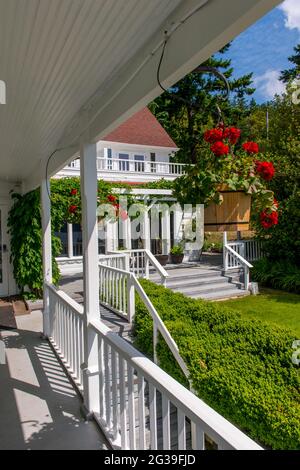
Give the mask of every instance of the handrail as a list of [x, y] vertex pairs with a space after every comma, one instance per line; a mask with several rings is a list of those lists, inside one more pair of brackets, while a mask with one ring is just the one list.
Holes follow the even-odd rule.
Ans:
[[52, 292], [60, 297], [60, 299], [73, 309], [79, 315], [83, 315], [83, 306], [79, 304], [73, 299], [67, 295], [64, 291], [58, 289], [52, 284], [46, 281], [45, 280], [45, 284], [48, 289]]
[[153, 161], [155, 162], [144, 160], [124, 159], [115, 158], [97, 157], [97, 160], [103, 162], [117, 162], [122, 164], [131, 163], [139, 164], [146, 163], [150, 165], [157, 165], [174, 166], [185, 167], [189, 165], [187, 163], [159, 161]]
[[[175, 433], [179, 450], [185, 450], [190, 439], [194, 450], [205, 450], [205, 434], [215, 442], [220, 450], [230, 449], [235, 450], [263, 450], [259, 445], [213, 409], [117, 334], [109, 329], [100, 319], [89, 318], [84, 319], [76, 313], [82, 313], [82, 306], [78, 304], [67, 295], [47, 282], [45, 286], [51, 296], [50, 315], [54, 336], [49, 338], [56, 352], [65, 365], [67, 374], [77, 380], [75, 384], [85, 395], [87, 391], [83, 374], [82, 364], [87, 364], [83, 346], [85, 336], [91, 333], [97, 338], [98, 354], [95, 366], [91, 366], [92, 374], [99, 376], [99, 383], [95, 381], [89, 391], [93, 397], [93, 407], [90, 411], [100, 425], [113, 448], [120, 447], [125, 450], [146, 449], [146, 432], [150, 436], [150, 450], [158, 449], [158, 412], [162, 415], [163, 450], [171, 449], [171, 431]], [[171, 426], [171, 410], [174, 406], [177, 410], [177, 424]], [[162, 408], [156, 399], [157, 390], [162, 398]], [[145, 414], [149, 412], [149, 423], [146, 429]], [[145, 399], [147, 382], [149, 389], [149, 400]], [[70, 309], [59, 306], [66, 302]], [[186, 436], [190, 429], [191, 437]]]
[[[179, 352], [179, 349], [176, 342], [172, 337], [149, 298], [145, 292], [141, 285], [136, 278], [134, 274], [132, 274], [132, 277], [136, 291], [138, 292], [141, 299], [151, 316], [154, 323], [154, 327], [158, 330], [166, 342], [169, 348], [182, 371], [187, 378], [189, 378], [189, 372], [187, 367], [184, 361]], [[153, 347], [156, 356], [157, 335], [154, 331], [154, 342]], [[155, 361], [157, 364], [157, 357]]]
[[169, 275], [168, 273], [158, 261], [155, 257], [150, 250], [146, 249], [145, 248], [145, 252], [148, 258], [152, 265], [160, 275], [161, 276], [162, 284], [166, 286], [166, 280]]
[[[148, 260], [159, 274], [161, 278], [161, 282], [166, 288], [166, 282], [167, 278], [169, 275], [168, 273], [162, 266], [151, 252], [150, 250], [146, 249], [137, 249], [131, 250], [129, 249], [125, 250], [119, 251], [116, 250], [114, 251], [109, 252], [114, 254], [119, 253], [126, 253], [130, 255], [134, 255], [134, 253], [140, 253], [145, 255], [148, 259]], [[149, 278], [149, 274], [147, 268], [144, 276], [148, 279]]]
[[150, 385], [161, 392], [167, 399], [171, 403], [175, 405], [180, 412], [187, 417], [207, 435], [218, 443], [219, 448], [223, 449], [254, 450], [263, 450], [260, 446], [199, 398], [170, 376], [158, 366], [111, 330], [99, 320], [91, 320], [89, 325], [110, 347], [114, 351], [120, 355], [130, 366], [132, 370], [136, 370], [139, 376], [143, 377]]
[[[238, 261], [238, 263], [244, 267], [244, 286], [245, 290], [249, 290], [249, 281], [250, 275], [249, 277], [250, 270], [253, 266], [227, 243], [224, 243], [224, 269], [225, 271], [229, 269], [234, 269], [239, 266], [238, 265], [228, 266], [228, 254], [230, 253], [233, 258]], [[226, 235], [224, 238], [226, 239]]]
[[[156, 363], [157, 361], [156, 349], [157, 343], [157, 332], [158, 330], [166, 342], [179, 366], [187, 378], [189, 377], [189, 372], [187, 367], [184, 361], [179, 352], [179, 348], [166, 327], [152, 303], [139, 282], [134, 273], [123, 270], [118, 268], [114, 268], [109, 266], [103, 265], [100, 262], [98, 267], [102, 267], [109, 271], [113, 273], [118, 273], [123, 275], [127, 277], [128, 281], [127, 289], [130, 289], [132, 285], [147, 309], [153, 321], [153, 339], [154, 359]], [[135, 312], [130, 312], [129, 319], [130, 323], [133, 319]]]
[[225, 245], [226, 249], [232, 253], [234, 257], [238, 258], [238, 259], [240, 262], [242, 264], [248, 267], [248, 268], [252, 268], [254, 266], [250, 263], [238, 253], [233, 249], [232, 248], [230, 245]]

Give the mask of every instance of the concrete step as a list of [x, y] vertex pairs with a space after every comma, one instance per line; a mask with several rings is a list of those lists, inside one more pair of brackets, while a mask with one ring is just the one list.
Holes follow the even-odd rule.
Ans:
[[226, 290], [219, 290], [216, 292], [212, 292], [204, 294], [204, 293], [199, 294], [195, 294], [189, 295], [190, 297], [195, 298], [200, 298], [204, 300], [210, 301], [219, 300], [227, 300], [233, 298], [239, 297], [243, 297], [251, 294], [247, 291], [243, 289], [234, 289], [230, 291]]
[[209, 287], [209, 286], [213, 286], [215, 288], [219, 288], [223, 285], [225, 286], [229, 284], [230, 285], [231, 285], [230, 281], [228, 278], [222, 277], [219, 276], [212, 279], [201, 280], [197, 280], [183, 279], [179, 282], [180, 281], [172, 282], [171, 279], [169, 283], [167, 279], [167, 287], [171, 289], [178, 290], [185, 289], [183, 288], [190, 287], [197, 287], [205, 289]]
[[[169, 276], [167, 279], [167, 282], [171, 282], [182, 281], [183, 279], [187, 279], [191, 280], [194, 279], [201, 280], [205, 280], [218, 278], [222, 275], [221, 274], [219, 270], [200, 270], [196, 272], [182, 271], [180, 274], [176, 269], [176, 273], [172, 273], [168, 272]], [[157, 275], [156, 274], [154, 275], [150, 275], [150, 280], [154, 282], [159, 282], [161, 278]]]
[[237, 286], [233, 284], [229, 283], [225, 283], [220, 285], [216, 285], [196, 286], [188, 286], [188, 285], [183, 288], [179, 289], [174, 289], [175, 292], [180, 292], [184, 294], [189, 296], [196, 295], [209, 295], [212, 293], [225, 292], [230, 295], [232, 291], [240, 290], [241, 289]]
[[[238, 269], [235, 271], [231, 270], [226, 273], [227, 275], [222, 270], [215, 267], [204, 268], [197, 266], [193, 266], [189, 267], [185, 266], [169, 269], [168, 270], [167, 287], [176, 292], [180, 292], [187, 296], [195, 298], [202, 298], [208, 300], [215, 300], [226, 299], [243, 296], [249, 294], [243, 288], [242, 282], [239, 282]], [[160, 283], [161, 279], [157, 274], [152, 274], [150, 278], [153, 282]]]

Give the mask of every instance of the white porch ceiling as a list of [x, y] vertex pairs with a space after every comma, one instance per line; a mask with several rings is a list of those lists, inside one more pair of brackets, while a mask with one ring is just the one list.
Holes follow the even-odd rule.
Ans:
[[151, 58], [151, 53], [163, 38], [163, 31], [202, 3], [207, 4], [174, 33], [168, 44], [162, 72], [164, 83], [170, 85], [190, 71], [246, 27], [280, 2], [273, 0], [198, 0], [0, 0], [0, 79], [7, 83], [7, 105], [0, 105], [0, 179], [23, 182], [25, 190], [38, 185], [45, 172], [45, 164], [52, 151], [58, 147], [70, 147], [55, 155], [49, 164], [50, 173], [56, 172], [78, 149], [82, 135], [92, 139], [99, 138], [160, 93], [155, 79], [160, 50]]

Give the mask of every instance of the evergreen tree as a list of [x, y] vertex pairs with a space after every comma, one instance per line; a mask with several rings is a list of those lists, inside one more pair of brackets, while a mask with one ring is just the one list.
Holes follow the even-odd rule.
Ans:
[[238, 78], [233, 78], [233, 70], [230, 59], [222, 57], [224, 53], [229, 49], [230, 43], [222, 49], [218, 55], [214, 55], [201, 65], [217, 68], [224, 74], [230, 84], [231, 98], [220, 102], [220, 96], [224, 91], [224, 84], [222, 80], [214, 75], [195, 72], [190, 73], [171, 88], [168, 93], [164, 93], [148, 106], [181, 149], [176, 155], [176, 160], [188, 163], [196, 163], [201, 155], [201, 147], [203, 143], [203, 132], [207, 126], [213, 126], [218, 121], [217, 104], [219, 103], [225, 123], [236, 125], [241, 118], [249, 112], [245, 97], [254, 93], [255, 89], [251, 87], [252, 81], [252, 73]]
[[285, 83], [288, 83], [295, 79], [300, 77], [300, 42], [294, 49], [295, 54], [289, 57], [288, 59], [293, 65], [292, 67], [281, 72], [280, 80]]

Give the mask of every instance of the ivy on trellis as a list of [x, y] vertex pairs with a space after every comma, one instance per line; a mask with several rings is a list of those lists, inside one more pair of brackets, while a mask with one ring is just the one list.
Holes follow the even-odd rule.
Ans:
[[[43, 284], [42, 257], [42, 241], [41, 218], [40, 193], [39, 188], [24, 195], [12, 193], [13, 204], [8, 216], [8, 229], [11, 239], [11, 260], [13, 267], [14, 277], [22, 293], [41, 299]], [[60, 276], [59, 269], [55, 259], [60, 253], [62, 249], [60, 239], [53, 234], [59, 232], [65, 222], [81, 224], [80, 177], [69, 177], [71, 178], [52, 179], [50, 184], [51, 200], [52, 251], [53, 257], [53, 282], [57, 284]], [[121, 183], [113, 183], [98, 179], [98, 191], [97, 204], [111, 204], [115, 209], [116, 218], [119, 214], [123, 218], [128, 217], [118, 203], [119, 195], [117, 189], [125, 189], [128, 207], [139, 201], [131, 193], [132, 185]], [[138, 188], [161, 189], [171, 189], [172, 184], [164, 179], [150, 184], [137, 185]]]

